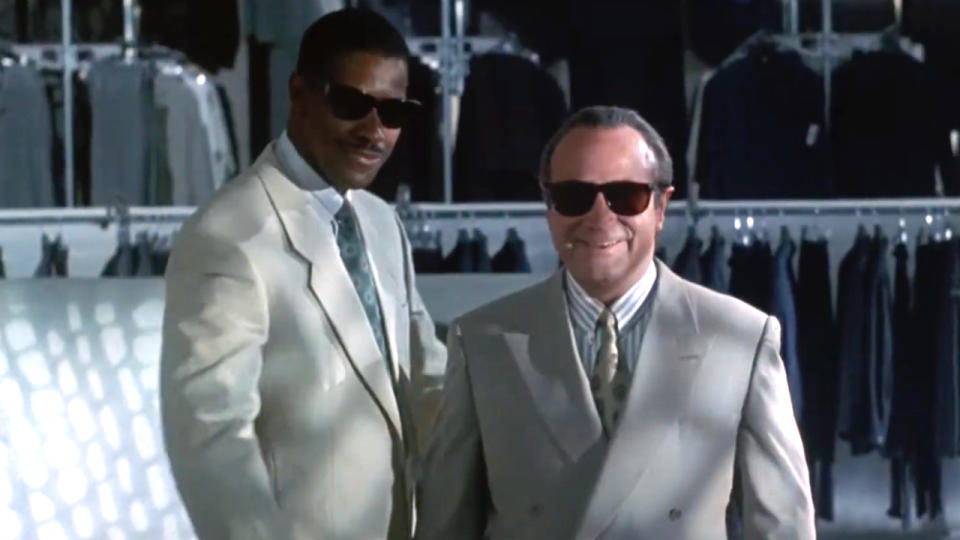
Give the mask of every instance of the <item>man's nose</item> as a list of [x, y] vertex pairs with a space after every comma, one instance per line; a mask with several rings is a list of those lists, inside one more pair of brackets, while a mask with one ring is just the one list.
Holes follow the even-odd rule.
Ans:
[[377, 109], [373, 107], [369, 113], [360, 120], [357, 127], [358, 133], [370, 142], [376, 144], [380, 144], [384, 142], [386, 137], [385, 128], [379, 116]]
[[585, 217], [588, 221], [600, 223], [612, 220], [616, 221], [616, 214], [610, 209], [603, 193], [602, 192], [598, 192], [595, 197], [592, 205]]

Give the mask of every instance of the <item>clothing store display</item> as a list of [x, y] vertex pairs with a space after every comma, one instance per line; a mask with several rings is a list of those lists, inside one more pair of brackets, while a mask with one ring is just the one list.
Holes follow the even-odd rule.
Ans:
[[707, 248], [701, 256], [700, 260], [702, 269], [703, 285], [718, 292], [725, 293], [728, 291], [728, 284], [729, 280], [728, 276], [726, 260], [727, 243], [725, 238], [719, 233], [719, 229], [714, 224], [711, 228], [710, 242]]
[[852, 59], [834, 70], [831, 105], [832, 154], [836, 169], [836, 193], [842, 197], [899, 197], [936, 195], [936, 171], [939, 167], [945, 194], [954, 195], [960, 193], [960, 184], [950, 148], [949, 127], [943, 113], [946, 101], [930, 67], [901, 52], [880, 51], [869, 53], [855, 52]]
[[41, 76], [34, 67], [17, 65], [0, 66], [0, 180], [0, 208], [29, 207], [48, 207], [54, 205], [54, 188], [51, 159], [53, 142], [51, 108]]
[[731, 249], [729, 294], [746, 302], [759, 309], [765, 310], [769, 308], [770, 302], [770, 292], [773, 276], [773, 256], [768, 243], [754, 237], [749, 244], [734, 243]]
[[145, 232], [137, 233], [136, 242], [122, 241], [105, 265], [101, 273], [101, 277], [162, 277], [165, 269], [165, 261], [169, 256], [169, 249], [157, 235], [152, 236]]
[[879, 230], [873, 239], [862, 227], [854, 244], [841, 263], [838, 285], [838, 320], [841, 342], [838, 433], [840, 438], [849, 441], [853, 455], [864, 454], [883, 447], [889, 420], [892, 389], [892, 298], [886, 262], [888, 242]]
[[781, 347], [780, 354], [786, 370], [794, 412], [798, 422], [802, 417], [802, 411], [804, 406], [802, 376], [798, 355], [797, 328], [797, 312], [795, 298], [796, 281], [793, 270], [793, 257], [796, 251], [795, 244], [785, 229], [774, 257], [770, 293], [769, 313], [777, 318], [781, 325]]
[[801, 243], [798, 265], [796, 295], [797, 325], [797, 349], [803, 385], [804, 408], [799, 422], [811, 475], [814, 502], [818, 517], [829, 520], [834, 518], [832, 470], [835, 454], [837, 407], [837, 394], [839, 371], [837, 361], [838, 344], [834, 314], [827, 241], [803, 239]]
[[473, 257], [473, 272], [482, 273], [492, 273], [491, 258], [488, 251], [488, 240], [485, 234], [479, 229], [474, 229], [472, 241]]
[[507, 230], [507, 237], [501, 249], [492, 257], [491, 264], [491, 268], [493, 272], [502, 273], [527, 273], [531, 272], [531, 267], [526, 253], [525, 242], [519, 235], [516, 229], [512, 227]]
[[[617, 105], [636, 110], [660, 133], [673, 156], [685, 155], [687, 126], [684, 84], [683, 3], [652, 0], [570, 0], [570, 34], [560, 34], [557, 38], [565, 40], [570, 69], [572, 110], [593, 105]], [[684, 160], [674, 157], [674, 178], [687, 178]], [[674, 199], [687, 197], [685, 183], [676, 181]]]
[[703, 267], [701, 263], [701, 250], [703, 243], [696, 235], [696, 229], [691, 227], [681, 250], [677, 255], [671, 268], [680, 276], [692, 282], [699, 284], [704, 284]]
[[34, 273], [34, 277], [39, 278], [43, 278], [68, 277], [68, 258], [69, 250], [63, 243], [61, 235], [51, 239], [48, 235], [44, 234], [41, 239], [41, 260]]
[[469, 273], [474, 271], [475, 265], [475, 253], [474, 248], [470, 234], [467, 229], [459, 229], [457, 242], [454, 248], [444, 259], [444, 271], [448, 273]]
[[141, 8], [140, 27], [141, 39], [145, 42], [161, 44], [185, 53], [190, 60], [212, 73], [222, 68], [233, 68], [235, 58], [240, 42], [240, 30], [238, 0], [205, 0], [201, 2], [189, 0], [138, 0]]
[[540, 154], [548, 139], [560, 125], [567, 111], [564, 96], [556, 82], [548, 73], [527, 59], [518, 56], [491, 53], [472, 58], [461, 104], [459, 125], [453, 158], [454, 178], [454, 201], [532, 201], [541, 199], [538, 176]]
[[385, 163], [368, 189], [387, 201], [395, 199], [398, 185], [405, 184], [410, 185], [412, 201], [443, 201], [442, 150], [439, 129], [442, 112], [441, 101], [437, 92], [439, 87], [439, 73], [415, 57], [411, 57], [409, 65], [407, 97], [421, 103], [419, 110], [408, 118], [403, 126], [400, 136], [390, 157]]
[[797, 52], [780, 52], [758, 45], [755, 49], [717, 71], [703, 89], [702, 106], [697, 143], [695, 179], [701, 184], [701, 197], [711, 199], [750, 199], [827, 198], [833, 194], [823, 122], [824, 107], [822, 78], [805, 65]]

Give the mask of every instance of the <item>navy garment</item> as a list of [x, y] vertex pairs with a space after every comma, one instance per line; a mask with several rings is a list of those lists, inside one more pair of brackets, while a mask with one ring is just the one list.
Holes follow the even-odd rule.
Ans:
[[773, 257], [768, 243], [756, 240], [749, 245], [737, 243], [732, 246], [730, 261], [730, 294], [750, 304], [758, 309], [765, 311], [770, 307], [770, 291], [773, 277]]
[[905, 244], [899, 242], [894, 249], [895, 258], [893, 316], [894, 356], [894, 386], [889, 427], [886, 442], [886, 453], [891, 459], [891, 493], [890, 505], [887, 512], [889, 516], [902, 518], [909, 512], [907, 500], [910, 494], [906, 487], [916, 470], [917, 435], [916, 428], [918, 422], [915, 407], [923, 398], [917, 394], [917, 374], [914, 370], [910, 338], [910, 314], [911, 293], [907, 268], [909, 255]]
[[842, 65], [834, 72], [831, 107], [832, 152], [835, 169], [837, 195], [843, 197], [894, 197], [935, 195], [935, 167], [940, 166], [946, 194], [953, 195], [960, 193], [960, 183], [950, 149], [948, 116], [944, 114], [946, 100], [931, 68], [902, 52], [855, 53], [850, 61]]
[[672, 266], [672, 270], [685, 279], [698, 284], [704, 284], [703, 270], [700, 262], [701, 250], [703, 242], [696, 235], [696, 230], [691, 227], [683, 247], [676, 257]]
[[492, 271], [500, 273], [527, 273], [531, 272], [531, 267], [526, 253], [525, 242], [519, 236], [515, 228], [510, 228], [507, 232], [507, 237], [502, 247], [493, 257], [491, 263]]
[[841, 370], [838, 430], [839, 436], [850, 443], [853, 455], [864, 454], [884, 446], [889, 419], [892, 394], [893, 357], [892, 340], [892, 296], [886, 262], [888, 241], [881, 233], [872, 240], [862, 228], [854, 246], [841, 263], [840, 272], [838, 306], [841, 341]]
[[759, 48], [746, 56], [719, 70], [706, 85], [703, 96], [701, 123], [698, 139], [695, 177], [701, 184], [701, 197], [711, 199], [750, 199], [825, 198], [834, 195], [828, 164], [828, 148], [823, 126], [824, 107], [822, 78], [804, 65], [796, 52], [773, 52]]
[[958, 333], [960, 329], [960, 263], [957, 259], [958, 241], [935, 242], [932, 248], [938, 270], [935, 283], [939, 294], [934, 312], [936, 319], [932, 321], [935, 334], [933, 337], [934, 357], [937, 363], [936, 376], [937, 386], [935, 410], [937, 415], [936, 432], [937, 449], [940, 457], [960, 457], [960, 347], [958, 341]]
[[407, 96], [420, 102], [422, 106], [419, 111], [406, 121], [391, 156], [385, 163], [368, 189], [387, 201], [395, 200], [398, 186], [402, 183], [410, 186], [412, 201], [443, 201], [442, 145], [438, 126], [442, 112], [440, 99], [437, 93], [439, 74], [415, 57], [410, 57], [409, 82]]
[[504, 54], [487, 54], [472, 58], [470, 65], [470, 74], [466, 80], [453, 159], [454, 177], [454, 198], [458, 201], [533, 201], [542, 198], [537, 177], [541, 151], [550, 137], [563, 121], [567, 110], [564, 96], [558, 84], [547, 72], [525, 58]]
[[718, 229], [714, 226], [711, 233], [710, 243], [706, 250], [701, 257], [702, 274], [704, 279], [703, 284], [709, 288], [719, 292], [726, 293], [728, 290], [728, 277], [726, 271], [725, 256], [726, 258], [726, 241], [719, 233]]
[[473, 258], [473, 265], [472, 272], [483, 273], [492, 273], [491, 258], [488, 251], [488, 240], [485, 234], [480, 229], [475, 229], [472, 240]]
[[461, 229], [458, 234], [458, 240], [452, 252], [447, 255], [443, 262], [443, 270], [447, 273], [470, 273], [474, 271], [475, 265], [475, 253], [473, 243], [468, 231], [465, 229]]
[[781, 355], [786, 371], [794, 413], [798, 421], [802, 418], [803, 402], [803, 385], [802, 374], [799, 363], [797, 345], [797, 314], [795, 300], [796, 281], [792, 265], [793, 257], [796, 251], [796, 246], [790, 237], [785, 236], [778, 247], [774, 259], [770, 291], [769, 313], [776, 317], [781, 325]]
[[941, 474], [941, 458], [939, 450], [937, 429], [940, 412], [938, 408], [939, 385], [938, 374], [939, 365], [937, 350], [943, 291], [944, 252], [937, 244], [919, 245], [916, 251], [916, 267], [913, 284], [914, 298], [910, 328], [911, 332], [910, 342], [913, 379], [915, 383], [916, 399], [910, 403], [913, 416], [915, 454], [914, 458], [917, 510], [918, 517], [928, 514], [934, 518], [942, 512]]
[[[684, 3], [659, 0], [570, 0], [571, 32], [565, 36], [570, 69], [571, 97], [573, 110], [592, 105], [618, 105], [636, 110], [662, 135], [672, 155], [681, 156], [686, 154], [687, 136], [684, 66], [684, 41], [683, 37]], [[685, 159], [674, 159], [674, 179], [687, 178]], [[685, 198], [686, 182], [676, 182], [674, 199]]]
[[838, 403], [837, 398], [839, 371], [837, 352], [839, 348], [832, 299], [828, 245], [825, 240], [802, 240], [799, 257], [796, 296], [797, 322], [797, 349], [803, 383], [804, 409], [799, 423], [811, 477], [811, 485], [816, 513], [819, 518], [830, 520], [834, 518], [834, 491], [832, 472], [835, 455]]

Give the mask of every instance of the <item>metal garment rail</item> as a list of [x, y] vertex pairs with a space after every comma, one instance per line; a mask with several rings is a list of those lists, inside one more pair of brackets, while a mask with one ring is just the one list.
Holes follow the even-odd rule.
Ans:
[[[826, 216], [921, 215], [933, 213], [960, 216], [960, 197], [948, 198], [816, 200], [750, 201], [698, 201], [696, 209], [697, 217], [716, 216], [774, 216], [821, 215]], [[408, 211], [417, 216], [429, 219], [492, 218], [515, 218], [544, 216], [547, 208], [543, 202], [517, 202], [513, 203], [475, 203], [447, 204], [435, 203], [413, 204]], [[0, 225], [79, 223], [107, 224], [124, 212], [114, 207], [92, 207], [84, 208], [0, 209]], [[197, 208], [189, 206], [159, 207], [135, 207], [126, 209], [130, 221], [135, 223], [154, 222], [174, 223], [186, 220]], [[667, 214], [671, 216], [688, 215], [689, 211], [686, 201], [675, 201], [668, 204]]]

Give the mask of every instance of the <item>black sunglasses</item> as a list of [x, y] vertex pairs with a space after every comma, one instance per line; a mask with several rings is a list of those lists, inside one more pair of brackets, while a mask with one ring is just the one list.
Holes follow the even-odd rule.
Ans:
[[421, 105], [418, 101], [410, 99], [403, 100], [394, 98], [386, 99], [379, 99], [369, 95], [354, 87], [330, 82], [326, 82], [323, 86], [323, 92], [330, 106], [332, 113], [336, 118], [349, 121], [358, 120], [368, 115], [375, 108], [379, 118], [384, 127], [394, 129], [402, 127], [409, 117], [419, 110]]
[[543, 186], [548, 204], [554, 208], [559, 214], [569, 217], [575, 217], [585, 215], [593, 206], [598, 193], [602, 193], [604, 200], [611, 211], [622, 216], [635, 216], [645, 211], [649, 205], [653, 192], [652, 184], [629, 181], [616, 181], [599, 184], [577, 180], [545, 183]]

